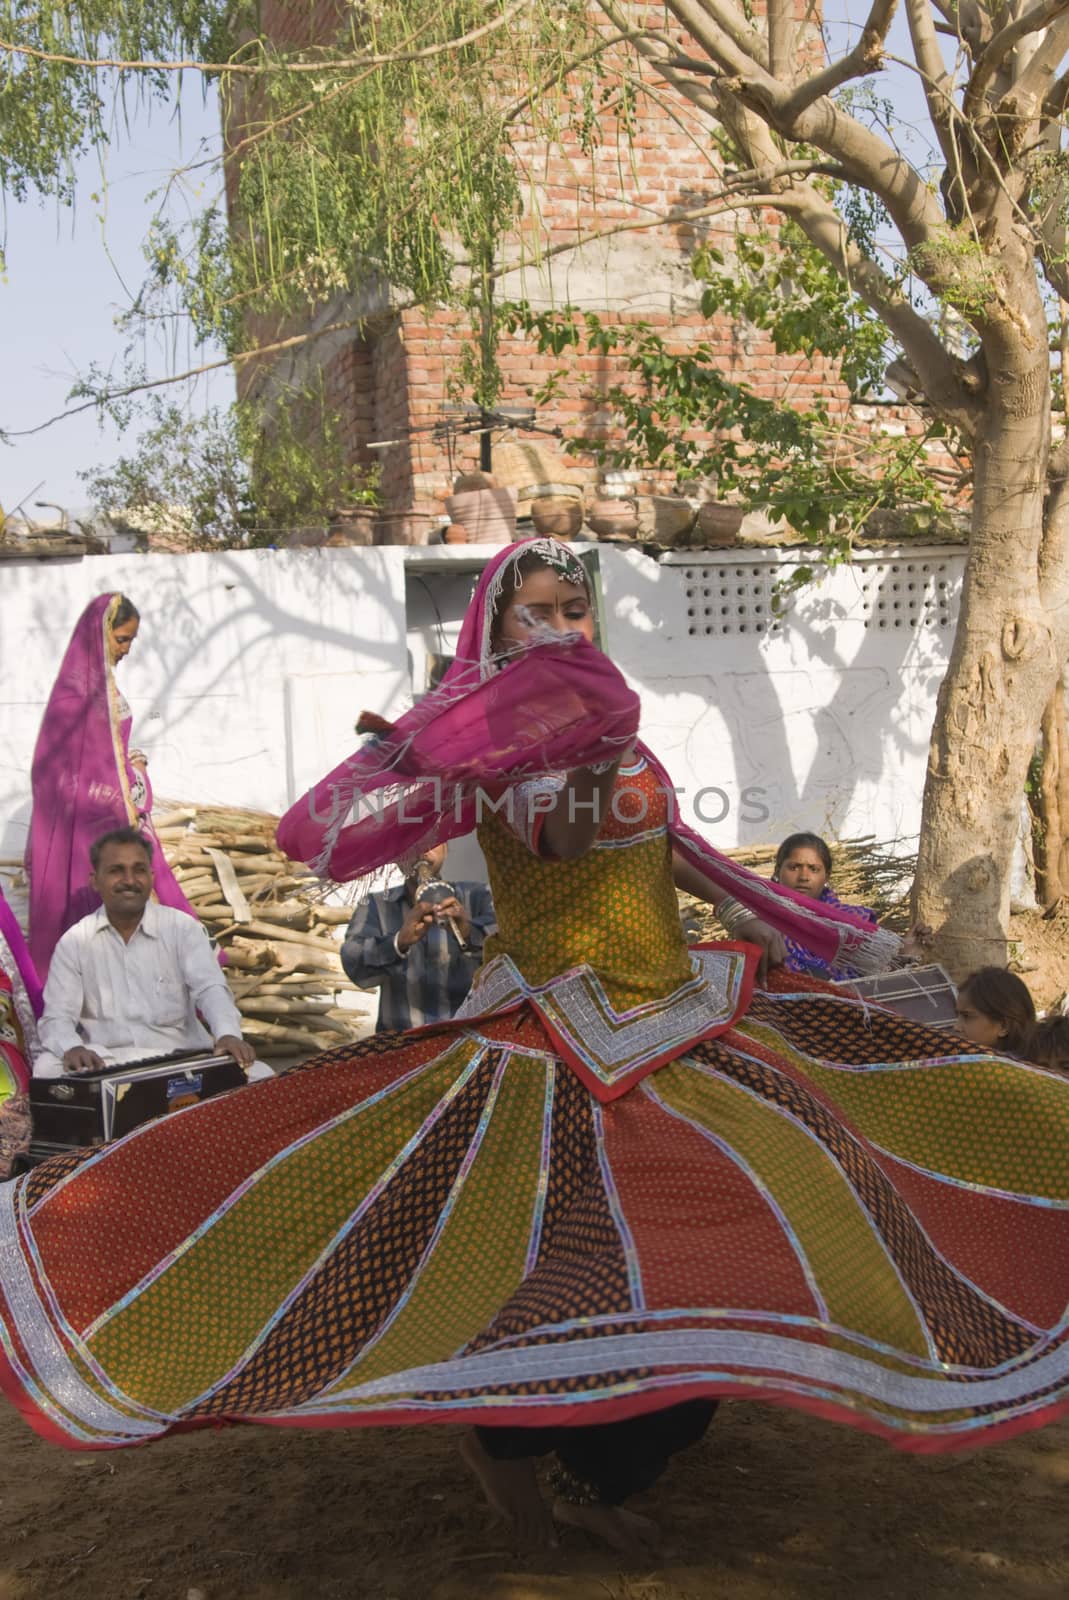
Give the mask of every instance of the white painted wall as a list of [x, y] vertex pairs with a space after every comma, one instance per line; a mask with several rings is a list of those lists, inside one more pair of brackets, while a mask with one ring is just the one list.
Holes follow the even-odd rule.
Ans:
[[[245, 804], [279, 812], [354, 746], [353, 724], [361, 708], [396, 712], [419, 686], [427, 653], [451, 654], [473, 580], [489, 553], [483, 546], [90, 557], [79, 562], [0, 562], [0, 857], [22, 854], [30, 808], [29, 769], [42, 710], [75, 619], [104, 590], [122, 589], [136, 601], [144, 618], [134, 652], [119, 670], [157, 795], [206, 803]], [[598, 546], [608, 648], [644, 699], [644, 735], [685, 790], [691, 818], [698, 791], [720, 789], [726, 798], [727, 812], [706, 833], [719, 845], [774, 839], [799, 826], [885, 840], [916, 835], [928, 740], [939, 680], [945, 668], [963, 566], [960, 550], [863, 553], [793, 598], [778, 626], [770, 610], [771, 583], [804, 556], [777, 551], [677, 552], [659, 563], [630, 547]], [[478, 859], [467, 846], [455, 846], [448, 870], [455, 877], [473, 875]], [[707, 792], [700, 805], [709, 819], [725, 810], [725, 800]], [[742, 790], [764, 791], [743, 807]]]
[[637, 551], [612, 549], [602, 567], [610, 652], [644, 698], [644, 735], [685, 791], [686, 817], [720, 847], [777, 840], [801, 828], [835, 836], [907, 841], [917, 835], [931, 724], [953, 637], [964, 565], [960, 548], [866, 551], [789, 596], [781, 619], [771, 608], [775, 587], [813, 556], [806, 552], [748, 551], [676, 553], [658, 565]]

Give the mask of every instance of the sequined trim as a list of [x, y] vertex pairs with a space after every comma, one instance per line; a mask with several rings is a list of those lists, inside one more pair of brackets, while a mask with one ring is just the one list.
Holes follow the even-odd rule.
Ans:
[[615, 1010], [597, 974], [588, 966], [578, 967], [542, 985], [530, 985], [508, 955], [498, 956], [477, 974], [473, 987], [457, 1016], [466, 1019], [495, 1014], [529, 1000], [535, 1006], [571, 1060], [581, 1062], [598, 1082], [607, 1088], [729, 1022], [736, 1013], [745, 978], [746, 958], [736, 951], [696, 951], [691, 956], [692, 979], [668, 995], [623, 1011]]

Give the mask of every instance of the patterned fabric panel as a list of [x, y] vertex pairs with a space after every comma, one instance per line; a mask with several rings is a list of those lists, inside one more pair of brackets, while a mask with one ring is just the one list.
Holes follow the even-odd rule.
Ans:
[[613, 1006], [620, 1012], [662, 996], [690, 980], [690, 965], [668, 863], [670, 858], [665, 797], [649, 770], [616, 779], [620, 798], [601, 828], [598, 847], [577, 860], [554, 862], [539, 861], [502, 816], [490, 815], [479, 828], [479, 840], [487, 859], [498, 922], [498, 935], [485, 943], [485, 961], [506, 952], [529, 984], [538, 986], [582, 964], [596, 972]]
[[563, 1056], [598, 1099], [615, 1099], [648, 1071], [682, 1052], [693, 1040], [714, 1035], [739, 1017], [749, 999], [757, 957], [752, 947], [723, 944], [692, 952], [687, 982], [658, 999], [620, 1012], [613, 1004], [597, 972], [582, 966], [538, 987], [530, 985], [509, 957], [501, 955], [481, 970], [457, 1018], [473, 1020], [529, 1002], [538, 1010]]

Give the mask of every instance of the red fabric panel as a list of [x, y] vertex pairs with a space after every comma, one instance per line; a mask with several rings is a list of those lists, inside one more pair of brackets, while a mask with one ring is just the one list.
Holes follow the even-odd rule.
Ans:
[[873, 1155], [910, 1208], [938, 1251], [948, 1256], [956, 1269], [972, 1280], [976, 1287], [1015, 1315], [1042, 1329], [1059, 1324], [1069, 1301], [1069, 1211], [1036, 1206], [960, 1188], [917, 1171], [885, 1153]]
[[669, 1115], [643, 1093], [606, 1107], [603, 1113], [606, 1150], [624, 1216], [640, 1260], [647, 1309], [694, 1306], [727, 1308], [759, 1306], [769, 1313], [817, 1315], [816, 1305], [794, 1248], [769, 1204], [740, 1167], [694, 1128]]

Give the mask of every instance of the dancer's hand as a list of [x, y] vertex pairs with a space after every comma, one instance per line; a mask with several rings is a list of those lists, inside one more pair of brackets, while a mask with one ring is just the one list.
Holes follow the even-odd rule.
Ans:
[[769, 968], [781, 966], [786, 962], [787, 953], [784, 939], [776, 930], [754, 916], [732, 928], [732, 937], [759, 947], [761, 951], [757, 975], [758, 982], [763, 985], [767, 982]]

